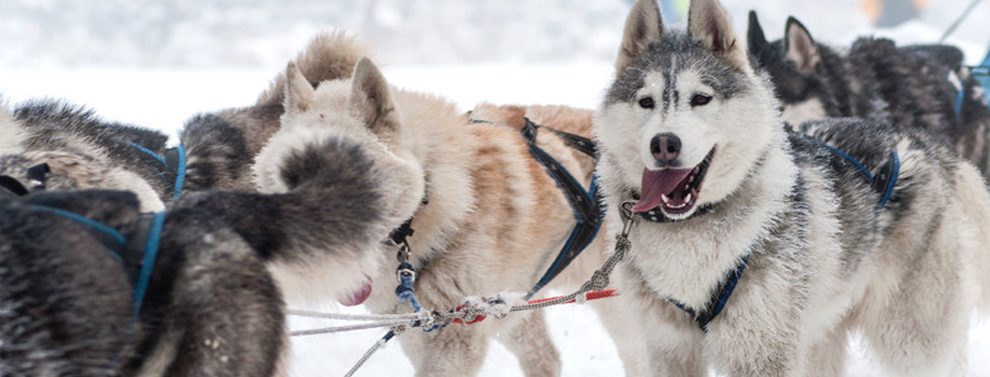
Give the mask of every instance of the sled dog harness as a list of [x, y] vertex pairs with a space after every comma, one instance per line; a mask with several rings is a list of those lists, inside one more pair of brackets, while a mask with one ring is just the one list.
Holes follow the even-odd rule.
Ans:
[[[574, 260], [594, 239], [603, 222], [604, 213], [601, 196], [597, 181], [598, 177], [594, 175], [589, 189], [585, 190], [578, 180], [558, 161], [536, 144], [538, 128], [542, 128], [554, 133], [563, 140], [566, 145], [596, 159], [596, 150], [594, 141], [582, 136], [533, 123], [530, 119], [524, 117], [525, 124], [520, 131], [527, 144], [528, 149], [537, 161], [541, 163], [564, 194], [571, 206], [577, 223], [553, 262], [544, 274], [525, 296], [525, 300], [529, 300]], [[469, 122], [491, 124], [494, 122], [472, 118]]]
[[970, 72], [978, 83], [981, 85], [984, 90], [985, 103], [986, 102], [990, 101], [990, 51], [979, 66], [972, 67]]
[[596, 159], [595, 143], [588, 138], [532, 123], [528, 118], [524, 118], [526, 125], [519, 131], [527, 142], [530, 153], [542, 164], [564, 194], [571, 206], [577, 222], [566, 242], [549, 268], [525, 297], [527, 301], [554, 278], [594, 240], [602, 224], [604, 213], [601, 195], [598, 185], [598, 176], [594, 175], [589, 189], [585, 190], [580, 183], [564, 166], [536, 144], [537, 132], [539, 128], [546, 129], [560, 137], [565, 144], [591, 157]]
[[862, 164], [854, 158], [846, 153], [832, 146], [813, 138], [808, 137], [810, 140], [828, 149], [841, 157], [856, 167], [863, 175], [870, 184], [872, 189], [880, 195], [880, 199], [877, 208], [882, 210], [888, 201], [899, 176], [900, 161], [896, 151], [891, 151], [890, 158], [880, 169], [875, 176]]
[[153, 151], [131, 141], [130, 145], [135, 148], [151, 157], [163, 167], [153, 166], [159, 176], [165, 180], [174, 182], [172, 194], [173, 200], [180, 199], [184, 183], [186, 171], [186, 155], [184, 147], [181, 143], [178, 147], [170, 148], [166, 149], [163, 157]]
[[[671, 297], [667, 297], [666, 300], [693, 318], [703, 332], [707, 332], [707, 326], [723, 309], [731, 296], [751, 257], [752, 253], [748, 253], [740, 261], [736, 268], [728, 271], [726, 275], [719, 283], [703, 310], [697, 310], [687, 306]], [[828, 149], [854, 166], [861, 172], [873, 189], [880, 194], [880, 198], [877, 209], [882, 209], [888, 201], [898, 178], [900, 164], [897, 152], [891, 151], [891, 157], [874, 176], [864, 165], [848, 154], [830, 145], [809, 137], [811, 141]], [[670, 219], [657, 209], [638, 213], [641, 217], [649, 221], [663, 223], [679, 221], [684, 221], [709, 212], [715, 208], [714, 203], [701, 207], [691, 216], [683, 220]]]
[[137, 225], [135, 234], [130, 237], [126, 238], [113, 228], [109, 226], [69, 211], [40, 205], [31, 205], [34, 210], [50, 213], [64, 217], [88, 227], [107, 248], [112, 258], [119, 262], [124, 266], [130, 280], [134, 282], [133, 309], [133, 320], [138, 319], [156, 261], [166, 212], [160, 212], [152, 214], [142, 214]]
[[[150, 214], [141, 214], [133, 235], [129, 239], [112, 227], [67, 210], [36, 204], [30, 204], [31, 209], [60, 216], [85, 226], [109, 251], [111, 258], [122, 264], [130, 280], [134, 282], [134, 299], [133, 319], [137, 320], [144, 300], [157, 257], [166, 211]], [[5, 175], [0, 177], [0, 194], [13, 197], [23, 197], [31, 192], [15, 178]], [[27, 174], [29, 179], [40, 183], [34, 191], [45, 190], [45, 174], [49, 172], [49, 166], [43, 163], [29, 168]]]

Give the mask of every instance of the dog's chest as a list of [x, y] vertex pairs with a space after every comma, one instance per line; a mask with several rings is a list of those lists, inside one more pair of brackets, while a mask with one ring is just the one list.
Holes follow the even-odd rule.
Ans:
[[738, 268], [740, 260], [750, 253], [758, 231], [753, 227], [742, 224], [735, 228], [714, 227], [710, 220], [693, 219], [675, 224], [638, 223], [629, 236], [632, 247], [628, 260], [644, 284], [661, 299], [672, 299], [692, 307], [702, 307], [710, 300], [712, 292], [725, 277], [728, 272]]

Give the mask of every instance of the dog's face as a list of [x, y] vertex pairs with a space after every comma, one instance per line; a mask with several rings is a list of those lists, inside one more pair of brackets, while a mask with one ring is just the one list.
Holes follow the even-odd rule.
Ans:
[[724, 10], [715, 0], [696, 0], [691, 2], [687, 33], [663, 30], [656, 0], [639, 0], [634, 6], [625, 26], [625, 33], [616, 64], [618, 78], [609, 89], [605, 103], [596, 114], [596, 134], [603, 148], [602, 178], [612, 189], [629, 192], [637, 202], [632, 210], [639, 212], [658, 209], [673, 220], [690, 217], [702, 204], [719, 202], [735, 191], [771, 140], [775, 127], [779, 127], [775, 117], [776, 103], [764, 78], [755, 75], [744, 50], [737, 40]]
[[347, 139], [360, 145], [365, 153], [374, 160], [374, 175], [380, 179], [379, 188], [390, 208], [369, 208], [370, 211], [383, 211], [390, 222], [396, 227], [413, 215], [422, 200], [425, 189], [423, 168], [414, 153], [411, 139], [403, 125], [402, 116], [395, 104], [388, 84], [378, 69], [368, 59], [364, 58], [357, 63], [352, 79], [322, 82], [315, 90], [292, 62], [287, 69], [285, 112], [281, 119], [281, 127], [259, 154], [254, 167], [256, 182], [263, 192], [286, 192], [290, 190], [288, 176], [304, 176], [306, 172], [287, 172], [283, 163], [290, 154], [330, 137]]
[[782, 119], [796, 126], [805, 121], [824, 118], [836, 113], [838, 107], [836, 98], [829, 85], [823, 69], [823, 60], [819, 45], [815, 43], [805, 26], [793, 17], [788, 18], [785, 30], [785, 38], [772, 42], [768, 42], [760, 25], [755, 12], [749, 13], [748, 38], [748, 49], [758, 68], [770, 75], [779, 99], [783, 103]]

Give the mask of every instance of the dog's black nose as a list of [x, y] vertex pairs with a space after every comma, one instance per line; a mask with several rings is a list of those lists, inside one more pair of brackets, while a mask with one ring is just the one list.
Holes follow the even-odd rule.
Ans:
[[680, 139], [675, 135], [666, 133], [664, 134], [658, 134], [651, 139], [650, 145], [650, 149], [653, 156], [662, 165], [666, 165], [674, 161], [678, 156], [682, 144]]

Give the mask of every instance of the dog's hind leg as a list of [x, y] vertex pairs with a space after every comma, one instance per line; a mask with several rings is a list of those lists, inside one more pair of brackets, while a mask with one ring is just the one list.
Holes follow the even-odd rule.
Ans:
[[944, 210], [932, 216], [930, 222], [931, 230], [925, 240], [911, 239], [913, 244], [895, 241], [882, 250], [884, 260], [877, 270], [878, 279], [891, 283], [888, 291], [881, 288], [870, 294], [859, 311], [859, 321], [866, 339], [874, 350], [876, 355], [891, 373], [903, 376], [960, 376], [965, 374], [967, 334], [970, 319], [974, 311], [975, 291], [969, 284], [966, 254], [968, 226], [961, 217], [949, 215], [963, 210], [950, 203]]
[[177, 230], [169, 230], [177, 221], [166, 220], [166, 229], [161, 246], [171, 252], [159, 255], [159, 261], [164, 263], [156, 272], [178, 267], [165, 316], [166, 333], [178, 334], [173, 360], [166, 371], [166, 376], [269, 377], [281, 374], [283, 358], [288, 342], [281, 295], [263, 263], [246, 244], [231, 230], [215, 226], [205, 217], [187, 215], [184, 225], [197, 224], [208, 232], [192, 232], [188, 226], [179, 226]]
[[516, 356], [525, 376], [532, 377], [546, 377], [559, 376], [561, 372], [561, 364], [559, 352], [553, 343], [547, 329], [544, 313], [540, 309], [529, 313], [509, 330], [508, 334], [497, 338], [510, 351]]
[[816, 344], [812, 345], [808, 353], [808, 360], [805, 366], [806, 376], [819, 376], [823, 377], [840, 376], [844, 375], [845, 363], [847, 352], [847, 346], [849, 342], [848, 333], [848, 324], [849, 320], [847, 319], [836, 328], [829, 332], [821, 341]]

